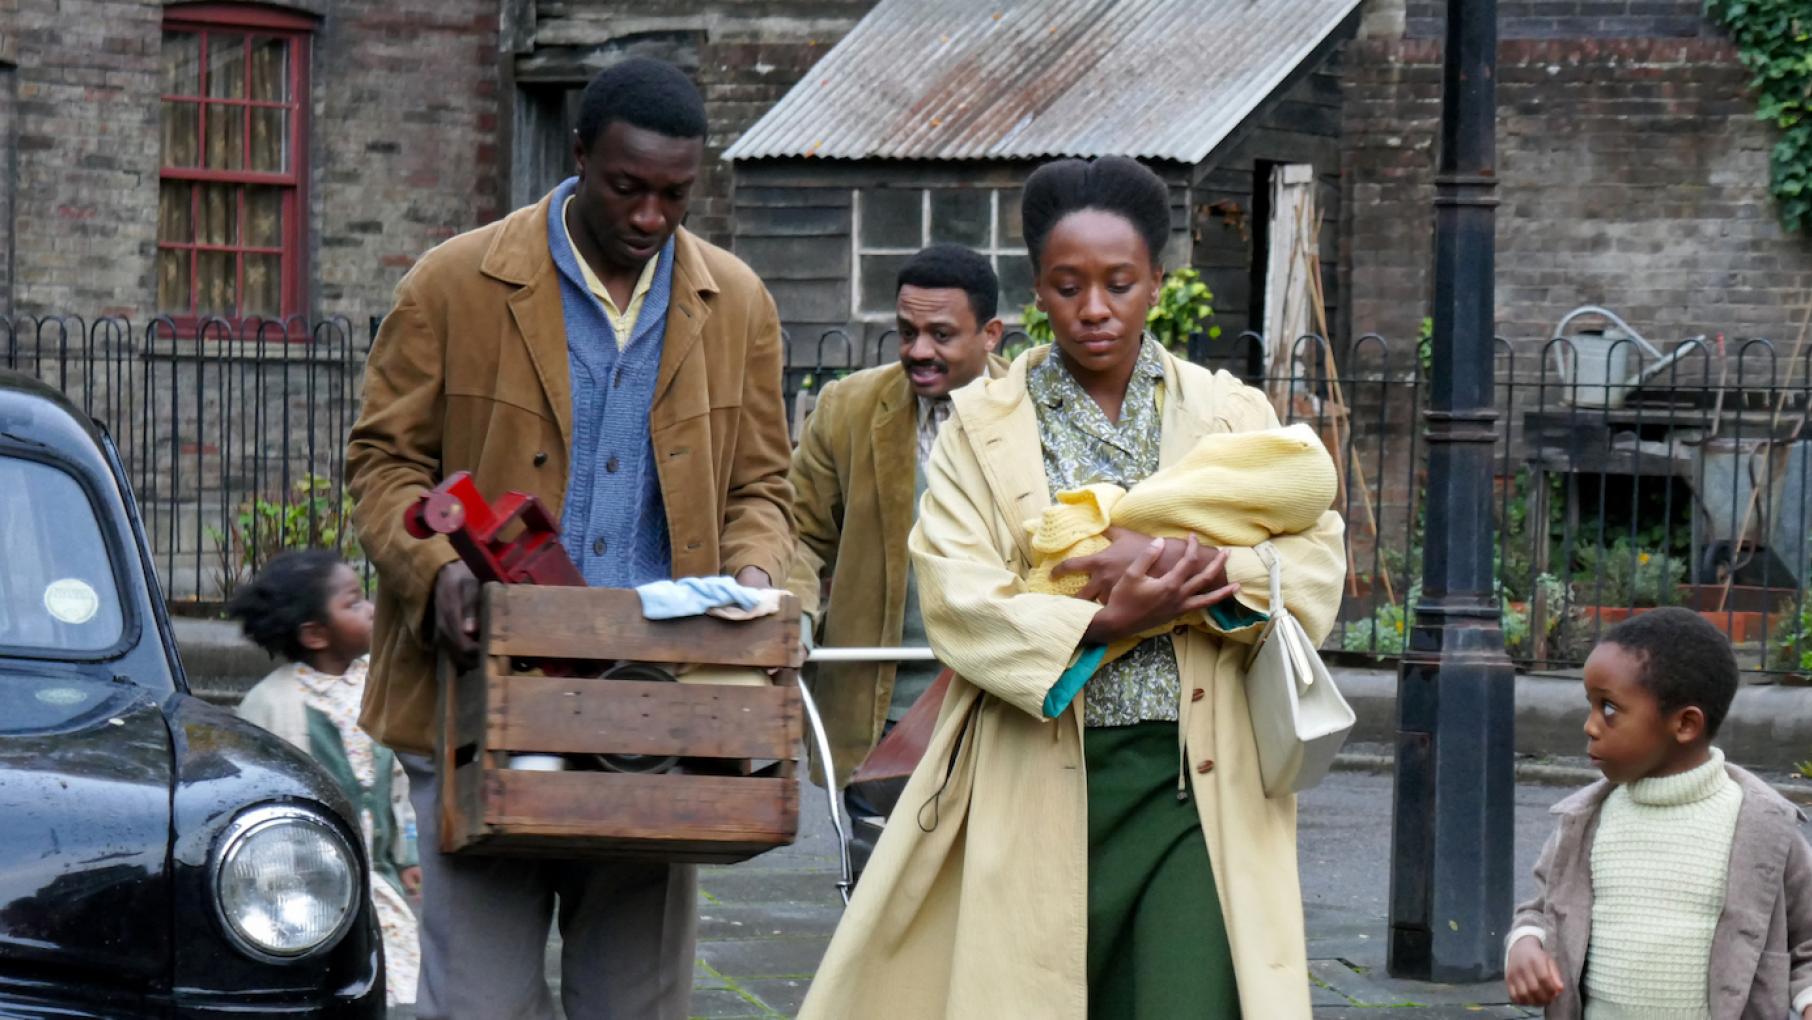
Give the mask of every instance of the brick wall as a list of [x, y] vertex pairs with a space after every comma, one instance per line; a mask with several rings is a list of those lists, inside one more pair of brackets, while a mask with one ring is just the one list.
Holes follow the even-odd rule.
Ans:
[[136, 0], [19, 0], [17, 7], [16, 123], [12, 221], [13, 291], [15, 311], [73, 310], [90, 316], [102, 310], [143, 312], [152, 289], [157, 197], [160, 5]]
[[[390, 289], [422, 249], [497, 215], [497, 5], [495, 0], [317, 0], [309, 6], [322, 16], [313, 44], [308, 238], [310, 313], [345, 314], [356, 321], [388, 307]], [[162, 4], [153, 0], [17, 0], [16, 158], [7, 177], [12, 189], [13, 294], [18, 312], [117, 313], [140, 320], [156, 312], [153, 268], [157, 228]]]
[[[11, 170], [14, 158], [16, 88], [15, 73], [0, 54], [0, 225], [10, 226], [12, 219], [13, 176]], [[0, 319], [11, 315], [13, 246], [8, 242], [0, 252]]]
[[[1714, 33], [1702, 16], [1702, 0], [1498, 0], [1499, 39], [1559, 39], [1688, 37], [1708, 36]], [[1443, 38], [1447, 0], [1398, 0], [1405, 9], [1405, 31], [1409, 38]]]
[[525, 51], [525, 66], [546, 58], [539, 55], [560, 49], [568, 53], [566, 64], [575, 67], [600, 67], [641, 46], [653, 54], [696, 69], [696, 80], [706, 101], [709, 126], [703, 173], [693, 195], [688, 227], [716, 243], [729, 245], [734, 235], [731, 210], [732, 172], [719, 155], [766, 111], [874, 5], [875, 0], [666, 0], [655, 13], [636, 3], [592, 3], [538, 0], [533, 5], [532, 42]]
[[[1506, 41], [1499, 58], [1499, 171], [1497, 320], [1502, 334], [1520, 340], [1544, 335], [1572, 307], [1595, 302], [1621, 312], [1645, 337], [1670, 341], [1700, 332], [1794, 340], [1812, 290], [1812, 242], [1782, 233], [1768, 195], [1768, 158], [1775, 132], [1755, 119], [1744, 72], [1727, 44], [1709, 39]], [[1349, 277], [1350, 331], [1409, 337], [1429, 305], [1432, 179], [1440, 90], [1439, 45], [1431, 41], [1372, 40], [1359, 42], [1348, 62], [1345, 173], [1348, 203], [1343, 259]]]
[[316, 42], [313, 151], [316, 161], [312, 200], [316, 230], [315, 261], [319, 312], [345, 314], [357, 321], [388, 310], [394, 284], [421, 253], [443, 239], [496, 218], [500, 214], [498, 5], [496, 0], [340, 0], [324, 21]]

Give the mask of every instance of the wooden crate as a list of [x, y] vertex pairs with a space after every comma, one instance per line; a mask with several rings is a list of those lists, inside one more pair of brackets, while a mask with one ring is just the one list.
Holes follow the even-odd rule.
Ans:
[[[445, 852], [726, 863], [740, 861], [795, 840], [798, 817], [796, 760], [804, 723], [796, 670], [803, 662], [798, 603], [788, 595], [779, 614], [738, 624], [704, 616], [676, 621], [646, 621], [633, 591], [608, 589], [490, 585], [481, 596], [481, 660], [474, 670], [457, 674], [443, 658], [440, 687], [441, 846]], [[620, 660], [664, 665], [701, 664], [780, 670], [769, 686], [743, 686], [547, 676], [525, 667], [527, 659]], [[510, 753], [681, 755], [707, 767], [706, 771], [633, 774], [598, 771], [512, 771], [504, 765]]]

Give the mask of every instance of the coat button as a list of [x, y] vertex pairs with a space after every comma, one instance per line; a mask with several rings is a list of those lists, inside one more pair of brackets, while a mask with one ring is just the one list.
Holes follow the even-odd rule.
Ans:
[[546, 451], [537, 451], [532, 458], [533, 465], [537, 467], [545, 465], [548, 459], [548, 455]]
[[1200, 774], [1207, 774], [1213, 770], [1215, 762], [1211, 759], [1204, 759], [1196, 764], [1196, 771]]
[[595, 539], [592, 545], [592, 550], [595, 555], [601, 556], [605, 554], [607, 547], [607, 541], [602, 537]]
[[618, 457], [612, 456], [607, 461], [605, 466], [608, 473], [615, 473], [619, 470], [620, 464]]
[[1205, 696], [1205, 690], [1201, 688], [1194, 688], [1190, 697], [1192, 702], [1200, 702]]

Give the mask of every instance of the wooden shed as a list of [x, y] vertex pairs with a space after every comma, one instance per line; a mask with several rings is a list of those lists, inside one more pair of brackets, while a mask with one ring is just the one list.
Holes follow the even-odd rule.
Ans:
[[[734, 249], [768, 281], [792, 341], [792, 364], [837, 363], [843, 344], [834, 340], [820, 359], [820, 337], [833, 330], [848, 334], [858, 363], [885, 361], [883, 336], [893, 328], [894, 275], [903, 259], [930, 242], [964, 243], [989, 256], [1002, 279], [1002, 316], [1015, 324], [1030, 295], [1031, 274], [1019, 228], [1018, 188], [1032, 168], [1055, 157], [1125, 155], [1142, 159], [1171, 184], [1174, 232], [1164, 264], [1196, 266], [1215, 293], [1215, 319], [1228, 343], [1245, 329], [1263, 330], [1269, 287], [1274, 320], [1282, 310], [1280, 276], [1294, 276], [1293, 291], [1308, 294], [1299, 267], [1316, 266], [1331, 318], [1337, 301], [1335, 267], [1340, 141], [1339, 53], [1356, 26], [1357, 0], [882, 0], [723, 156], [734, 164]], [[1271, 242], [1287, 226], [1296, 248]], [[1319, 263], [1302, 257], [1304, 243], [1318, 251]]]

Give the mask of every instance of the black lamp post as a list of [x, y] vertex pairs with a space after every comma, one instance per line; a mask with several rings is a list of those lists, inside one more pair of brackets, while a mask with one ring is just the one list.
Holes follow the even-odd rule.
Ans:
[[1492, 483], [1497, 414], [1494, 409], [1494, 277], [1496, 0], [1448, 0], [1441, 139], [1436, 183], [1435, 282], [1432, 379], [1424, 423], [1429, 454], [1422, 593], [1399, 678], [1388, 971], [1395, 977], [1448, 982], [1481, 981], [1502, 975], [1504, 938], [1512, 910], [1514, 671], [1506, 657], [1494, 589]]

